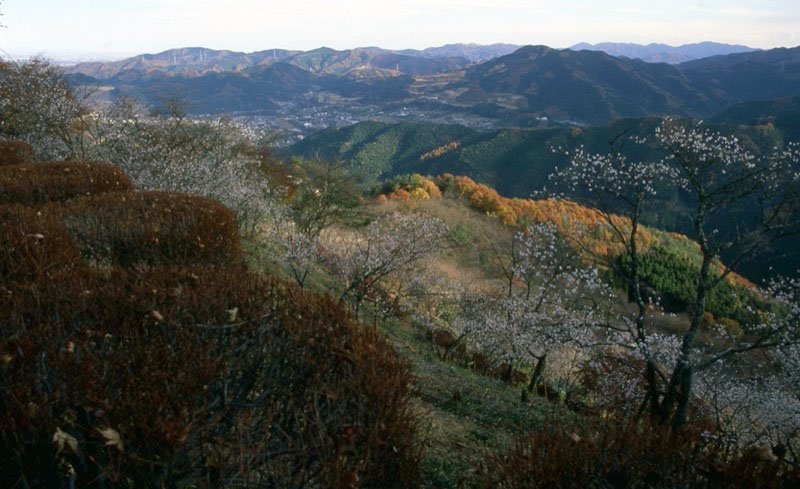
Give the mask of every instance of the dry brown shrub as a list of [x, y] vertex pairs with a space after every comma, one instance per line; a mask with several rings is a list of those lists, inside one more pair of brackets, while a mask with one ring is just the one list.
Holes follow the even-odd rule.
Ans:
[[636, 356], [631, 354], [607, 351], [598, 351], [592, 357], [582, 364], [578, 372], [580, 385], [587, 393], [591, 407], [599, 411], [614, 415], [633, 414], [637, 413], [646, 394], [645, 362]]
[[418, 482], [418, 451], [414, 445], [415, 420], [410, 405], [410, 371], [377, 331], [356, 323], [330, 299], [307, 294], [280, 279], [263, 279], [236, 268], [192, 267], [80, 270], [71, 277], [16, 288], [0, 296], [0, 453], [0, 487], [68, 487], [71, 477], [78, 487], [393, 487], [414, 487]]
[[240, 265], [243, 259], [236, 217], [232, 212], [217, 201], [202, 197], [169, 192], [138, 192], [134, 193], [112, 193], [75, 199], [62, 205], [47, 206], [43, 211], [59, 213], [68, 232], [84, 257], [95, 264], [128, 266], [137, 265], [182, 264]]
[[763, 488], [780, 489], [794, 487], [800, 482], [800, 471], [779, 461], [756, 457], [749, 453], [740, 453], [731, 446], [723, 446], [704, 440], [700, 432], [689, 429], [672, 433], [668, 428], [640, 423], [621, 423], [596, 419], [574, 429], [546, 428], [523, 437], [509, 452], [489, 454], [479, 472], [478, 487], [515, 489], [595, 487], [610, 488], [746, 488]]
[[27, 282], [39, 280], [48, 280], [75, 267], [79, 256], [77, 250], [59, 220], [51, 214], [20, 205], [0, 205], [0, 291], [5, 284], [16, 282]]
[[38, 161], [38, 159], [32, 147], [27, 142], [12, 140], [0, 140], [0, 166], [12, 165], [30, 163], [34, 163]]
[[0, 166], [0, 204], [13, 204], [35, 205], [50, 202], [62, 202], [79, 196], [94, 195], [110, 192], [126, 192], [134, 190], [132, 181], [122, 170], [114, 166], [101, 163], [61, 162], [59, 163], [23, 164]]

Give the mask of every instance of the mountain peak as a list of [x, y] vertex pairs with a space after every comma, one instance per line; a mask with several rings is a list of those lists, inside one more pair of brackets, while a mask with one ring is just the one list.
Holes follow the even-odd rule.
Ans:
[[527, 45], [522, 47], [510, 54], [510, 56], [519, 57], [526, 57], [530, 59], [535, 59], [542, 56], [558, 51], [559, 50], [542, 45]]

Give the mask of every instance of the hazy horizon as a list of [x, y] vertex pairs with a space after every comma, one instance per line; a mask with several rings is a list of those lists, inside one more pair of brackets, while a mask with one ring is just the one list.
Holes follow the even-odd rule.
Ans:
[[299, 5], [268, 1], [242, 0], [231, 2], [204, 0], [120, 0], [113, 2], [93, 0], [7, 0], [1, 3], [0, 51], [6, 56], [23, 57], [40, 54], [53, 58], [111, 59], [184, 47], [201, 47], [249, 52], [275, 48], [307, 50], [325, 46], [337, 49], [377, 46], [388, 49], [418, 49], [456, 43], [479, 43], [541, 44], [556, 48], [565, 48], [581, 42], [661, 43], [675, 46], [705, 41], [738, 44], [763, 49], [800, 46], [800, 3], [793, 0], [748, 1], [702, 0], [681, 0], [651, 6], [628, 0], [599, 3], [587, 0], [556, 3], [539, 0], [411, 0], [404, 2], [346, 0], [335, 4], [321, 0], [309, 0]]

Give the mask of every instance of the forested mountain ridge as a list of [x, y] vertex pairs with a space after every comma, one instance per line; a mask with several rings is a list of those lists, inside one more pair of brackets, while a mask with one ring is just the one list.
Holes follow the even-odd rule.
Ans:
[[[488, 132], [477, 131], [462, 126], [424, 123], [388, 123], [371, 121], [338, 128], [333, 127], [314, 133], [284, 150], [286, 154], [308, 157], [318, 154], [323, 157], [340, 159], [349, 163], [354, 171], [374, 179], [386, 179], [404, 173], [438, 174], [451, 173], [469, 176], [495, 188], [502, 194], [512, 197], [526, 197], [546, 184], [544, 179], [554, 168], [564, 161], [564, 155], [553, 150], [559, 148], [575, 148], [583, 145], [591, 152], [608, 152], [610, 141], [620, 134], [648, 134], [658, 123], [658, 118], [629, 118], [617, 120], [608, 125], [573, 128], [526, 129], [512, 128]], [[769, 148], [791, 141], [792, 125], [775, 125], [771, 127], [726, 127], [714, 124], [714, 128], [733, 131], [750, 142], [753, 148]], [[633, 155], [640, 158], [655, 157], [658, 153], [644, 146], [628, 145]]]
[[517, 118], [536, 116], [594, 124], [606, 122], [618, 117], [637, 117], [656, 114], [678, 114], [686, 116], [696, 116], [715, 111], [725, 103], [718, 97], [710, 98], [703, 89], [692, 85], [679, 69], [665, 64], [651, 64], [641, 61], [616, 58], [601, 52], [556, 50], [543, 46], [527, 46], [507, 55], [468, 69], [463, 80], [454, 85], [465, 90], [456, 100], [467, 103], [493, 105], [508, 117]]

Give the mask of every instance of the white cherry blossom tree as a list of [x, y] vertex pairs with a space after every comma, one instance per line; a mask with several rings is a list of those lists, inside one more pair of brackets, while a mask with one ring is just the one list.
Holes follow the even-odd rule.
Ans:
[[[669, 375], [667, 385], [659, 406], [661, 419], [671, 418], [674, 426], [683, 426], [687, 421], [694, 372], [707, 369], [718, 361], [734, 354], [778, 345], [775, 338], [787, 334], [787, 325], [779, 318], [755, 327], [755, 340], [728, 349], [707, 359], [697, 359], [694, 354], [696, 338], [706, 309], [706, 299], [710, 291], [721, 284], [741, 263], [754, 257], [772, 240], [800, 232], [800, 146], [791, 143], [782, 149], [776, 148], [766, 156], [755, 156], [734, 136], [726, 136], [706, 128], [699, 123], [689, 123], [666, 119], [656, 130], [656, 139], [667, 152], [669, 162], [678, 173], [674, 181], [689, 197], [692, 213], [693, 237], [700, 247], [702, 259], [689, 329], [682, 336], [679, 354]], [[720, 229], [715, 218], [724, 213], [732, 213], [738, 224], [731, 230]], [[711, 267], [725, 253], [727, 258], [721, 273], [714, 274]], [[745, 208], [748, 212], [734, 212]]]
[[492, 357], [505, 364], [504, 378], [510, 380], [516, 365], [532, 365], [531, 377], [527, 389], [532, 392], [544, 374], [548, 356], [555, 350], [565, 347], [582, 348], [592, 343], [597, 325], [606, 323], [604, 313], [614, 294], [600, 276], [596, 269], [586, 266], [562, 239], [554, 225], [543, 223], [537, 223], [513, 234], [507, 243], [494, 242], [494, 255], [503, 273], [505, 283], [495, 290], [467, 295], [460, 315], [451, 324], [459, 340], [469, 336], [470, 341]]
[[[698, 351], [696, 337], [703, 320], [708, 293], [723, 282], [741, 263], [753, 257], [768, 243], [777, 238], [798, 232], [798, 195], [800, 152], [797, 145], [791, 144], [760, 157], [753, 154], [735, 137], [721, 135], [696, 123], [665, 119], [655, 132], [655, 143], [665, 150], [667, 158], [653, 162], [630, 162], [619, 150], [607, 155], [590, 155], [580, 149], [571, 153], [572, 165], [556, 176], [604, 214], [609, 228], [624, 246], [631, 265], [626, 276], [632, 296], [638, 307], [638, 314], [632, 322], [624, 318], [622, 324], [611, 331], [617, 342], [642, 356], [646, 365], [647, 393], [642, 407], [648, 406], [652, 416], [676, 427], [686, 425], [694, 374], [711, 368], [718, 362], [740, 353], [774, 347], [792, 340], [786, 337], [796, 331], [778, 316], [752, 327], [748, 338], [720, 351]], [[678, 190], [688, 199], [693, 210], [690, 219], [702, 255], [690, 327], [678, 338], [668, 335], [656, 335], [645, 326], [646, 310], [639, 281], [637, 266], [640, 253], [637, 242], [643, 207], [662, 186]], [[719, 230], [714, 224], [720, 215], [747, 208], [737, 215], [737, 225], [733, 231]], [[713, 268], [724, 253], [728, 259], [719, 274]], [[614, 213], [621, 214], [625, 219], [615, 220]]]
[[350, 301], [357, 318], [365, 300], [370, 296], [381, 292], [380, 288], [392, 277], [419, 264], [423, 259], [439, 251], [444, 247], [448, 230], [446, 225], [438, 219], [415, 215], [397, 213], [374, 221], [360, 235], [331, 244], [330, 266], [342, 281], [342, 290], [339, 296], [339, 303]]

